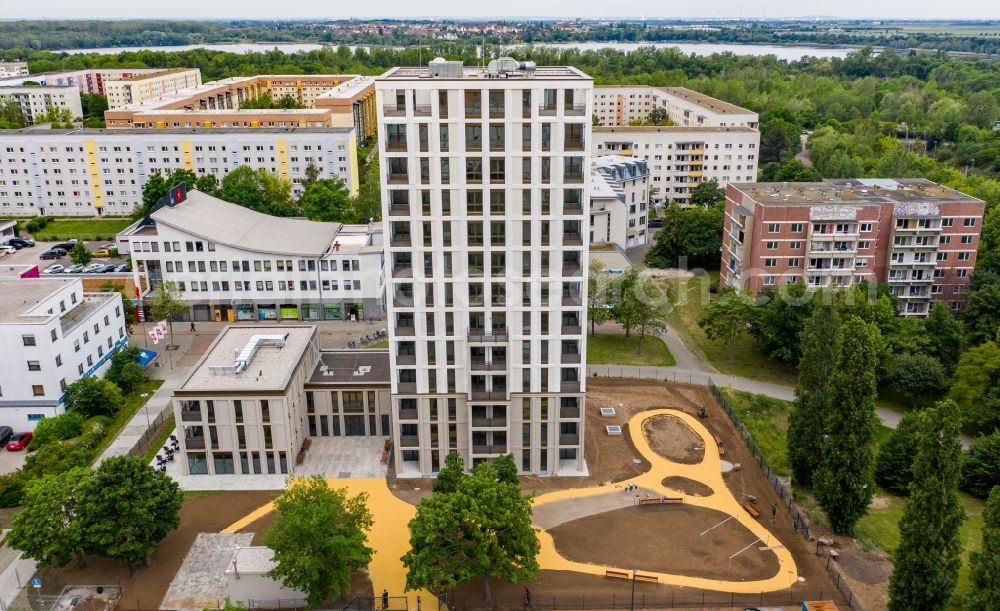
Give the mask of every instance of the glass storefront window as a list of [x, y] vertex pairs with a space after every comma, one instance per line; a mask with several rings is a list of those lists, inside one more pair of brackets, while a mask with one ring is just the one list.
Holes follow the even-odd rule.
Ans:
[[201, 452], [189, 452], [187, 454], [189, 473], [193, 475], [200, 474], [208, 474], [208, 464], [205, 453]]
[[324, 320], [341, 320], [341, 308], [339, 304], [324, 304]]

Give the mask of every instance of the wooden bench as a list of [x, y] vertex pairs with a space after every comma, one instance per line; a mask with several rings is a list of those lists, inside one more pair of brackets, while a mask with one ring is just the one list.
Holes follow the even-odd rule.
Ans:
[[725, 447], [724, 443], [719, 435], [714, 435], [714, 439], [717, 444], [718, 450], [720, 456], [725, 456]]
[[650, 583], [658, 583], [658, 577], [651, 575], [647, 575], [636, 573], [634, 577], [635, 580], [638, 581]]
[[630, 577], [629, 573], [624, 571], [610, 570], [606, 570], [606, 577], [628, 580]]
[[748, 513], [755, 518], [759, 518], [760, 512], [752, 503], [748, 502], [743, 505], [743, 507]]
[[684, 502], [683, 497], [657, 497], [653, 498], [644, 498], [639, 500], [639, 505], [666, 504], [681, 504]]

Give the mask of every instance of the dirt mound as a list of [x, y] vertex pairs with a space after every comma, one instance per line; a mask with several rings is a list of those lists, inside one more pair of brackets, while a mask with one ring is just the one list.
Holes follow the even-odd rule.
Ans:
[[653, 451], [668, 460], [683, 464], [698, 464], [704, 459], [704, 446], [701, 438], [681, 420], [673, 416], [659, 415], [648, 419], [643, 422], [643, 432]]
[[702, 497], [709, 496], [714, 492], [712, 488], [700, 482], [687, 478], [679, 476], [672, 476], [664, 479], [661, 483], [665, 486], [682, 492], [689, 495]]

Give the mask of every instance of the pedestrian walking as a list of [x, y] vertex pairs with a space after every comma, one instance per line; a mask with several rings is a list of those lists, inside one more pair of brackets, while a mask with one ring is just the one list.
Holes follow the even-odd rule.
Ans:
[[196, 330], [194, 321], [191, 321], [190, 324], [190, 332], [194, 333]]
[[524, 608], [527, 609], [531, 608], [531, 594], [529, 588], [526, 586], [524, 589]]
[[388, 609], [389, 607], [389, 597], [388, 593], [386, 589], [384, 589], [381, 597], [382, 599], [382, 609]]
[[771, 507], [772, 521], [773, 524], [776, 520], [776, 516], [778, 507], [776, 503], [772, 503]]

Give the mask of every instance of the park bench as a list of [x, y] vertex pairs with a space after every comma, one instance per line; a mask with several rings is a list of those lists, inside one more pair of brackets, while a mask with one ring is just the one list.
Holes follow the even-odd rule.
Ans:
[[610, 570], [606, 570], [606, 577], [622, 579], [629, 580], [630, 576], [628, 572], [624, 571]]
[[640, 499], [639, 503], [640, 505], [663, 504], [678, 504], [683, 503], [683, 497], [655, 497], [653, 498], [648, 498]]
[[658, 583], [658, 577], [651, 575], [646, 575], [637, 573], [633, 576], [635, 580], [638, 581], [650, 583]]
[[718, 448], [719, 455], [724, 457], [725, 453], [725, 448], [724, 443], [719, 435], [714, 435], [714, 439], [717, 444]]
[[747, 501], [743, 506], [748, 513], [755, 518], [759, 518], [760, 512], [755, 505]]

